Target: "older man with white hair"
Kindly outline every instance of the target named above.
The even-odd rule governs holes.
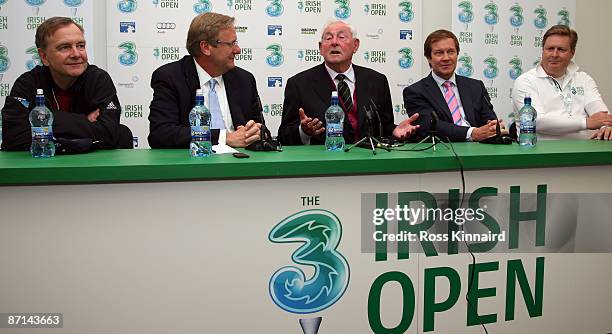
[[[288,79],[285,89],[282,120],[278,133],[279,140],[286,145],[321,144],[325,143],[325,111],[329,106],[332,91],[337,91],[340,98],[340,104],[346,115],[343,134],[347,143],[353,143],[368,134],[365,119],[365,107],[377,109],[382,130],[380,134],[378,125],[373,126],[373,135],[384,137],[392,136],[401,140],[408,138],[416,131],[417,126],[411,124],[417,119],[418,113],[396,126],[394,120],[389,85],[385,75],[371,69],[353,64],[352,58],[359,48],[360,42],[356,35],[354,27],[342,21],[334,21],[325,26],[319,44],[319,51],[325,62],[300,73]]]

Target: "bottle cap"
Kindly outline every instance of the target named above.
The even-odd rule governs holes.
[[[203,96],[204,94],[202,89],[197,89],[196,92],[196,96]]]
[[[336,91],[332,91],[332,98],[335,97],[337,98],[338,96],[338,92]]]
[[[36,94],[39,95],[43,95],[43,89],[39,89],[41,88],[37,89],[37,90]]]
[[[524,98],[524,104],[531,104],[532,100],[531,97],[527,96]]]

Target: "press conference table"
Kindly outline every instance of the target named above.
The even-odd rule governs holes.
[[[382,204],[392,208],[400,193],[419,192],[449,194],[462,186],[457,158],[447,147],[419,152],[373,152],[359,148],[347,153],[328,153],[320,146],[285,147],[283,152],[248,152],[249,159],[238,159],[229,154],[197,159],[190,158],[186,149],[97,151],[88,154],[35,159],[26,152],[0,152],[0,287],[0,312],[63,312],[64,321],[63,334],[98,333],[279,333],[299,333],[298,319],[322,316],[321,333],[346,333],[347,323],[358,333],[374,332],[369,321],[372,314],[380,314],[388,326],[396,326],[401,316],[413,313],[409,333],[425,333],[421,316],[432,309],[421,298],[429,283],[446,280],[424,279],[424,273],[439,270],[456,273],[461,296],[465,295],[471,260],[464,254],[428,257],[420,254],[402,260],[392,253],[382,262],[361,248],[375,194],[388,199]],[[612,330],[608,304],[612,297],[612,249],[606,254],[477,254],[477,262],[498,267],[481,272],[480,291],[497,291],[480,297],[478,310],[483,314],[497,314],[496,322],[488,325],[491,332],[606,333]],[[548,194],[562,193],[609,194],[612,188],[612,142],[562,140],[541,142],[533,149],[472,143],[452,144],[464,167],[466,192],[509,193],[512,187],[520,187],[520,193],[534,193],[544,184]],[[270,241],[269,234],[280,222],[305,212],[327,212],[341,223],[341,239],[337,248],[350,265],[350,282],[346,293],[333,307],[314,314],[291,314],[276,306],[269,295],[270,277],[280,268],[292,264],[292,253],[299,247],[293,243],[280,244]],[[542,316],[528,314],[521,294],[516,298],[516,318],[507,322],[506,286],[512,285],[508,269],[510,261],[519,261],[526,271],[530,291],[536,289],[534,272],[537,261],[545,262],[543,282],[538,288],[543,299]],[[612,230],[606,213],[596,212],[575,230],[575,244],[587,246],[594,252],[606,252]],[[481,333],[479,326],[466,326],[466,307],[463,296],[448,309],[435,315],[436,332]],[[406,300],[398,286],[389,283],[379,300],[369,301],[374,282],[398,272],[414,286],[415,298]],[[500,196],[488,212],[501,221],[509,220],[506,197]],[[546,235],[560,235],[559,221],[550,216]],[[437,283],[435,300],[445,299],[448,283]],[[597,196],[608,202],[598,206],[608,213],[609,196]],[[3,329],[3,333],[19,334],[22,329]],[[527,234],[534,222],[524,224]],[[369,312],[376,306],[381,312]]]
[[[150,182],[268,178],[358,175],[441,172],[460,169],[452,150],[440,145],[436,151],[407,152],[378,150],[375,156],[368,149],[356,148],[348,152],[326,152],[322,146],[293,146],[284,148],[283,152],[247,152],[251,157],[247,159],[237,159],[230,154],[213,156],[208,158],[190,158],[186,149],[158,150],[151,149],[98,151],[86,154],[58,156],[48,159],[34,159],[26,152],[0,152],[0,185],[72,184]],[[454,143],[453,147],[460,158],[465,170],[481,170],[604,165],[612,164],[612,142],[596,141],[558,140],[560,141],[540,141],[535,148],[524,148],[517,145],[491,145],[476,143]]]

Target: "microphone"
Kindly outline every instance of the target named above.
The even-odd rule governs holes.
[[[260,134],[260,140],[250,144],[245,149],[253,151],[282,151],[282,145],[278,141],[273,139],[270,132],[267,128],[265,124],[265,117],[264,119],[262,104],[259,95],[257,95],[257,107],[259,110],[261,123]]]
[[[494,113],[494,108],[491,102],[489,94],[484,94],[483,100],[488,108],[489,107],[495,116],[496,124],[496,135],[480,142],[482,143],[491,144],[495,144],[508,145],[512,144],[513,140],[512,138],[506,135],[502,135],[500,123],[495,112]]]

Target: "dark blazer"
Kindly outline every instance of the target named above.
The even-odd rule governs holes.
[[[278,137],[282,144],[289,145],[302,145],[298,129],[300,125],[299,108],[303,108],[306,115],[312,118],[317,118],[325,124],[324,112],[330,105],[331,92],[337,89],[323,63],[295,75],[288,80],[285,88],[282,120],[278,132]],[[354,96],[356,96],[356,104],[361,137],[367,134],[364,106],[371,107],[370,99],[375,103],[379,114],[384,136],[389,136],[395,128],[392,105],[388,82],[386,76],[371,69],[352,64],[356,82]],[[344,128],[344,136],[347,143],[354,142],[354,132],[347,117],[345,117]],[[311,138],[311,144],[323,144],[325,140],[325,134]],[[374,116],[374,136],[379,136],[378,120]]]
[[[438,135],[444,140],[447,136],[451,141],[466,141],[468,127],[455,125],[452,120],[451,113],[440,89],[430,73],[427,77],[407,87],[403,91],[403,97],[405,108],[410,116],[419,112],[419,117],[416,122],[420,127],[417,132],[417,140],[426,137],[429,133],[432,110],[435,110],[440,120],[437,126]],[[485,99],[490,100],[488,94],[482,81],[458,75],[455,75],[461,103],[467,120],[472,127],[479,127],[486,124],[488,120],[493,120],[497,119],[496,115]]]
[[[191,138],[188,114],[195,104],[195,94],[200,85],[194,61],[192,56],[186,56],[178,61],[166,64],[160,67],[153,72],[151,80],[151,86],[154,90],[149,112],[150,131],[148,141],[151,148],[188,148]],[[254,76],[249,72],[239,67],[235,67],[223,75],[226,93],[234,128],[245,124],[250,120],[262,123],[261,114],[262,107],[258,95]],[[219,136],[219,130],[211,130],[212,143],[217,144]]]
[[[36,89],[43,89],[46,106],[53,111],[54,118],[53,125],[53,134],[55,138],[72,139],[82,139],[89,138],[96,142],[93,148],[100,149],[133,148],[133,134],[127,126],[120,124],[121,106],[112,80],[108,73],[94,65],[89,64],[86,69],[77,79],[71,88],[72,95],[69,111],[56,110],[54,92],[57,88],[53,80],[50,70],[47,66],[37,66],[33,69],[22,74],[14,84],[2,110],[3,128],[2,150],[29,150],[31,143],[31,129],[29,121],[29,114],[35,106]],[[87,115],[98,108],[100,114],[95,122],[88,122]]]

